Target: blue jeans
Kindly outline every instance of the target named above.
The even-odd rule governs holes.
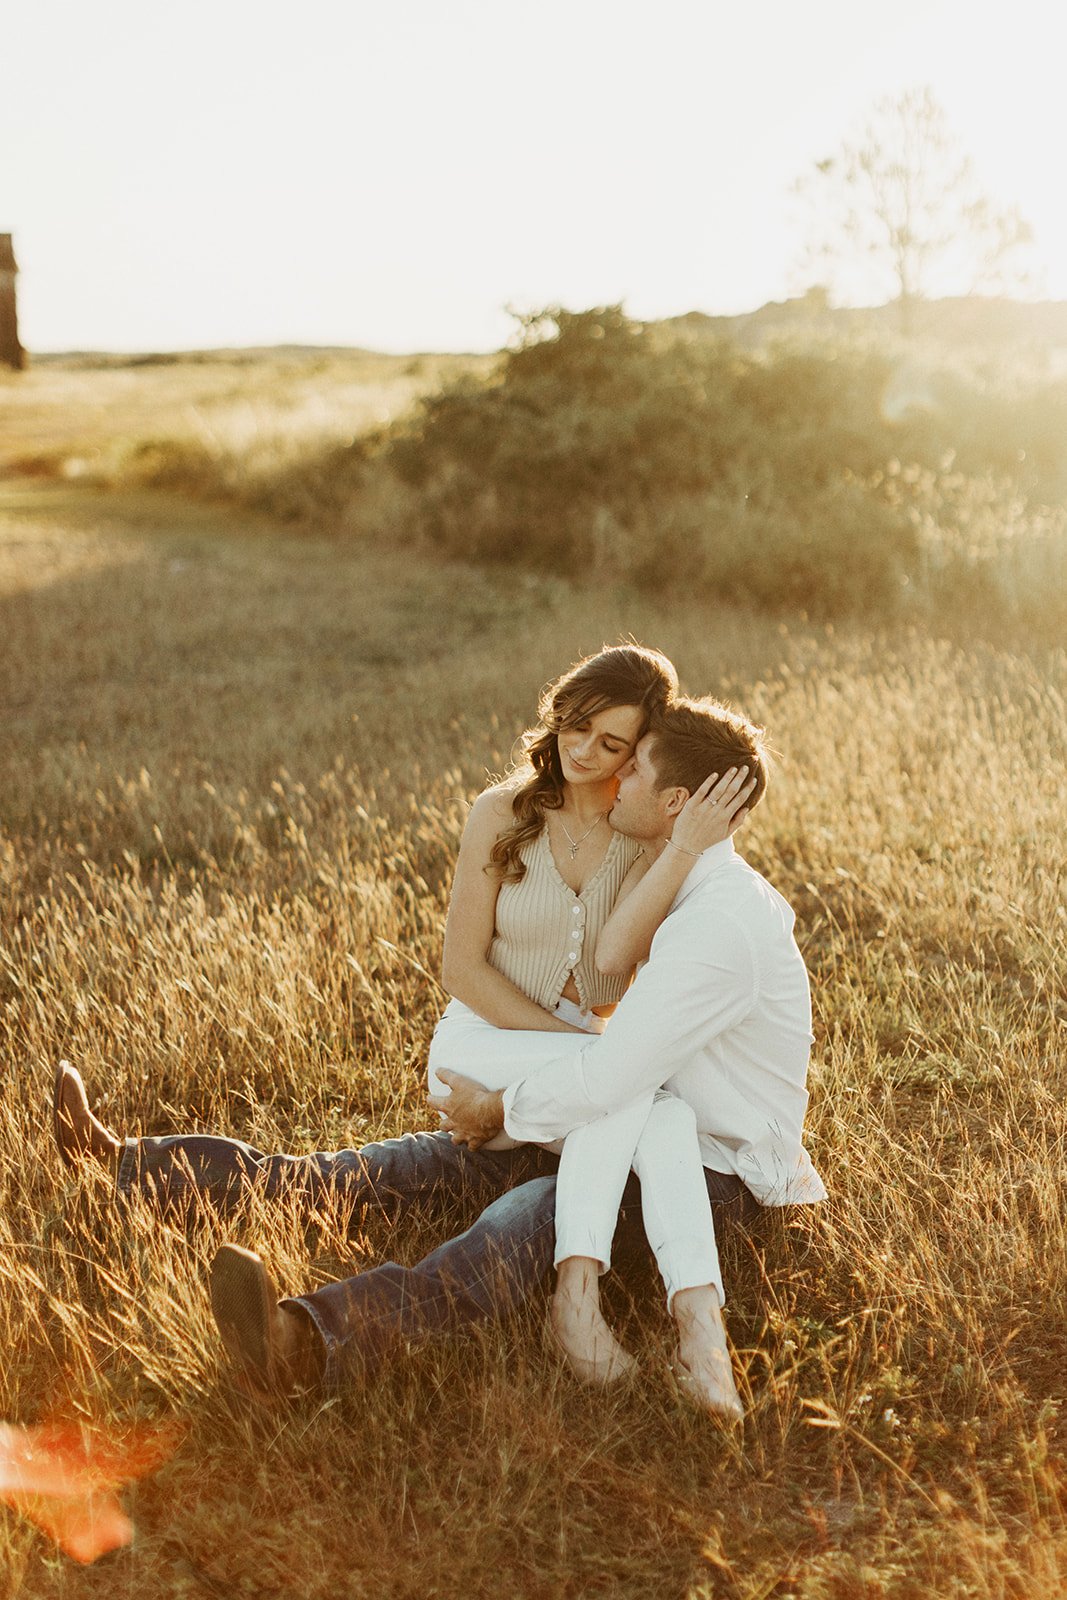
[[[194,1206],[200,1194],[225,1207],[250,1190],[272,1197],[295,1195],[313,1204],[328,1192],[362,1212],[372,1209],[394,1215],[413,1200],[468,1198],[485,1206],[472,1226],[409,1268],[391,1262],[281,1303],[308,1315],[324,1342],[326,1384],[336,1384],[348,1367],[371,1368],[397,1348],[507,1316],[536,1292],[550,1270],[553,1259],[556,1157],[531,1145],[508,1151],[471,1151],[440,1132],[420,1132],[350,1150],[304,1156],[266,1155],[239,1141],[207,1135],[180,1135],[129,1140],[120,1162],[118,1185],[121,1195],[140,1191],[170,1210]],[[706,1171],[710,1199],[745,1220],[760,1210],[739,1178]],[[636,1197],[636,1180],[630,1179],[623,1205]]]

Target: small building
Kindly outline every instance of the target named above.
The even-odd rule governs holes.
[[[0,233],[0,365],[6,365],[19,371],[25,366],[25,354],[18,338],[16,295],[16,282],[17,268],[13,247],[13,235]]]

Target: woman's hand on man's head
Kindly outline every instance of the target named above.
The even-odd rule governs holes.
[[[746,818],[748,801],[756,786],[756,778],[751,776],[747,767],[729,768],[721,777],[714,772],[694,791],[677,817],[670,837],[673,844],[695,856],[732,835]]]

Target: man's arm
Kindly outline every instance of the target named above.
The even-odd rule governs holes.
[[[606,1032],[494,1096],[455,1076],[451,1077],[454,1098],[435,1101],[451,1123],[454,1138],[480,1143],[499,1129],[501,1110],[507,1134],[522,1141],[549,1142],[661,1085],[714,1037],[746,1017],[756,997],[756,968],[749,942],[739,925],[725,916],[709,931],[706,921],[675,913],[664,923],[653,946],[653,954],[618,1007]]]
[[[755,998],[755,972],[748,944],[736,927],[728,927],[698,958],[658,950],[639,974],[616,1011],[606,1032],[584,1047],[503,1091],[504,1127],[512,1137],[526,1141],[545,1142],[564,1137],[570,1130],[622,1106],[641,1093],[659,1087],[715,1036],[740,1022],[748,1013]]]

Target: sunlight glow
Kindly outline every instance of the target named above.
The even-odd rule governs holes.
[[[625,302],[636,317],[748,310],[796,291],[797,227],[789,191],[802,170],[833,149],[879,97],[928,82],[998,203],[1018,206],[1033,225],[1042,291],[1067,299],[1067,232],[1058,166],[1067,141],[1067,111],[1044,3],[1018,0],[1007,19],[954,0],[906,0],[857,8],[850,0],[762,0],[728,12],[703,0],[668,0],[654,10],[605,0],[544,0],[531,38],[529,8],[515,0],[415,0],[401,9],[323,0],[294,19],[281,0],[192,1],[178,12],[115,0],[88,9],[44,0],[9,21],[13,73],[0,108],[0,230],[15,233],[24,342],[32,348],[153,349],[288,342],[358,345],[389,350],[496,348],[511,331],[504,307]]]

